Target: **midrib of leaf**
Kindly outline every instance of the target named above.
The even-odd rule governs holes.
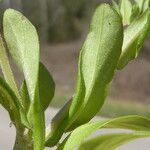
[[[2,71],[4,75],[4,77],[6,81],[10,86],[15,93],[18,98],[20,99],[20,95],[18,91],[17,85],[16,85],[12,71],[9,63],[5,48],[3,42],[1,35],[0,38],[0,60]]]

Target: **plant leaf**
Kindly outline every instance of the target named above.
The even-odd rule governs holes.
[[[13,90],[18,98],[20,98],[20,97],[17,86],[16,85],[14,78],[9,62],[6,52],[6,51],[2,37],[0,35],[0,63],[4,77],[6,81],[10,86]]]
[[[139,116],[134,116],[134,115],[132,116],[128,116],[116,118],[117,119],[99,121],[92,123],[88,123],[81,126],[75,129],[71,134],[67,136],[65,140],[59,145],[58,150],[71,150],[78,146],[80,144],[90,135],[97,130],[101,128],[116,128],[127,129],[139,131],[146,131],[150,132],[150,120],[148,118]]]
[[[63,133],[67,124],[67,128],[74,128],[91,120],[101,108],[104,102],[106,95],[108,86],[113,77],[121,51],[123,35],[123,29],[122,22],[121,18],[118,13],[107,4],[102,4],[97,8],[93,17],[92,22],[90,27],[90,31],[80,53],[79,63],[78,70],[78,76],[76,92],[72,102],[69,110],[69,114],[66,115],[61,123],[57,120],[55,124],[57,128],[52,129],[49,137],[46,143],[47,146],[54,145],[56,144]]]
[[[138,5],[135,3],[132,8],[132,12],[130,18],[130,22],[132,22],[137,19],[140,15],[140,11]]]
[[[101,150],[99,149],[106,150],[114,150],[118,147],[126,143],[136,139],[141,138],[150,137],[150,132],[135,132],[131,133],[118,133],[102,135],[96,137],[88,140],[84,142],[79,146],[78,150]]]
[[[41,63],[40,62],[39,71],[39,91],[41,103],[43,111],[46,110],[50,103],[54,95],[55,88],[55,84],[53,79],[51,75],[45,66]]]
[[[52,77],[44,65],[40,62],[39,71],[39,92],[41,104],[42,109],[44,112],[49,105],[54,95],[55,88],[55,84],[53,79]],[[26,111],[28,110],[30,105],[30,101],[29,94],[27,88],[25,80],[22,84],[20,91],[21,95],[22,95],[23,103],[23,104],[26,109]]]
[[[120,16],[107,4],[103,4],[98,7],[95,13],[91,24],[90,31],[86,40],[81,50],[81,54],[79,65],[79,73],[77,86],[77,90],[73,99],[69,112],[69,116],[71,119],[70,123],[76,126],[80,125],[89,121],[93,118],[103,105],[105,98],[107,94],[107,90],[109,85],[112,80],[117,64],[121,51],[123,36],[123,28]],[[79,92],[78,89],[82,89]],[[72,117],[73,119],[75,121],[72,121]],[[83,89],[83,94],[82,92]]]
[[[6,82],[0,77],[0,97],[1,101],[0,102],[4,108],[8,111],[11,119],[15,125],[22,124],[29,128],[30,128],[29,123],[27,122],[25,114],[23,109],[19,102],[19,101],[15,94]]]
[[[24,108],[26,112],[28,112],[30,105],[30,99],[28,91],[27,86],[25,81],[23,81],[23,82],[20,89],[20,94],[22,99],[22,103]]]
[[[136,20],[132,22],[129,26],[124,32],[124,37],[122,49],[122,53],[119,60],[117,69],[122,69],[128,62],[137,57],[144,42],[144,41],[148,35],[150,31],[150,10],[147,10],[143,15]]]
[[[132,10],[132,5],[130,1],[131,0],[121,0],[120,9],[121,14],[122,16],[124,26],[125,25],[129,25],[130,23],[130,18]]]
[[[36,30],[33,25],[29,22],[29,20],[20,13],[19,12],[12,9],[7,9],[4,14],[3,24],[4,28],[4,37],[6,41],[9,50],[13,58],[16,62],[24,74],[30,99],[31,100],[30,109],[31,107],[30,112],[32,112],[32,119],[30,118],[29,117],[30,121],[33,120],[33,127],[34,133],[33,131],[34,143],[34,149],[37,150],[43,150],[45,138],[45,134],[44,129],[45,129],[44,120],[44,113],[42,110],[39,97],[38,81],[39,63],[39,45],[38,36]]]
[[[135,0],[139,7],[141,13],[142,13],[147,9],[149,8],[150,0]]]
[[[37,34],[36,30],[32,24],[20,13],[12,9],[7,9],[4,14],[3,22],[4,30],[4,37],[6,41],[9,51],[16,62],[20,68],[23,72],[25,77],[29,93],[32,101],[34,98],[34,93],[38,75],[39,57],[39,43]]]
[[[117,11],[120,16],[121,14],[119,6],[115,0],[112,0],[112,8],[113,8]]]

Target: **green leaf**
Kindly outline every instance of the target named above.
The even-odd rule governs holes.
[[[45,138],[44,128],[45,130],[44,119],[44,113],[42,110],[40,101],[39,96],[38,82],[39,62],[39,43],[38,36],[36,30],[33,25],[29,22],[29,20],[20,13],[19,12],[12,9],[9,9],[5,11],[4,16],[3,22],[4,30],[4,37],[6,41],[9,50],[13,58],[16,62],[24,74],[30,99],[31,100],[30,109],[31,107],[30,112],[32,112],[32,118],[29,118],[30,122],[32,120],[33,125],[34,148],[36,150],[43,150]]]
[[[131,0],[121,0],[120,8],[121,16],[122,14],[123,24],[126,25],[130,24],[130,18],[132,10],[132,5],[130,1]]]
[[[135,0],[139,7],[141,13],[142,13],[147,9],[149,8],[150,0]]]
[[[122,49],[122,53],[119,60],[118,65],[118,69],[122,69],[128,62],[137,57],[144,42],[144,41],[148,35],[150,31],[150,10],[147,10],[143,15],[136,20],[131,23],[127,29],[125,29],[124,33],[124,37]]]
[[[39,71],[39,91],[41,103],[43,111],[46,110],[50,103],[54,95],[55,89],[55,84],[53,79],[51,75],[45,66],[41,63],[40,62]]]
[[[59,145],[58,150],[71,150],[73,149],[82,143],[85,139],[86,138],[94,132],[99,129],[104,128],[116,128],[127,129],[139,131],[146,131],[150,132],[150,121],[149,119],[145,117],[136,116],[132,115],[134,116],[128,116],[116,118],[117,119],[99,121],[92,123],[88,123],[81,126],[75,129],[71,134],[67,136],[65,140]]]
[[[131,12],[130,22],[132,22],[137,19],[140,15],[140,11],[138,5],[136,4],[134,4],[132,8],[132,14]]]
[[[74,126],[78,126],[91,120],[101,108],[104,102],[110,82],[112,81],[119,57],[120,57],[123,37],[123,28],[121,18],[116,11],[106,4],[102,4],[97,8],[91,23],[90,31],[86,40],[81,50],[79,65],[79,73],[78,77],[77,90],[73,99],[69,112],[69,116],[71,121],[70,124],[74,124]]]
[[[120,16],[121,14],[119,6],[115,0],[112,0],[112,8],[113,8],[117,11]]]
[[[59,111],[52,120],[50,125],[47,127],[46,134],[46,140],[45,144],[47,147],[51,147],[55,146],[61,137],[63,133],[65,128],[66,128],[68,121],[67,122],[68,117],[67,115],[69,111],[70,106],[72,101],[72,99],[70,99],[70,100],[66,102],[66,103]]]
[[[6,52],[4,45],[3,40],[0,35],[0,63],[4,77],[6,81],[10,87],[14,92],[17,98],[17,102],[18,100],[17,104],[18,104],[21,117],[21,123],[25,125],[26,127],[30,128],[29,123],[27,119],[26,114],[22,106],[21,99],[18,89],[16,85],[12,71],[10,67],[8,58]],[[11,113],[10,111],[12,110],[9,110],[10,115]],[[8,104],[11,105],[11,104],[12,103]]]
[[[40,63],[39,70],[39,92],[41,104],[42,109],[44,112],[49,105],[54,95],[55,88],[55,84],[53,79],[52,77],[46,68],[42,63]],[[23,105],[25,108],[27,112],[28,110],[30,105],[30,101],[29,94],[27,88],[25,80],[22,84],[20,91],[23,101]]]
[[[17,126],[20,124],[27,126],[29,129],[30,127],[26,119],[26,117],[23,109],[19,102],[19,101],[15,94],[6,82],[0,77],[0,100],[1,98],[0,102],[5,109],[9,112],[10,117],[16,127]]]
[[[80,53],[79,63],[78,70],[78,77],[76,91],[71,106],[69,110],[69,114],[66,115],[61,123],[57,119],[55,124],[57,128],[52,129],[52,132],[46,143],[48,146],[56,144],[63,133],[67,124],[67,128],[69,127],[74,128],[91,120],[101,108],[104,102],[109,84],[113,77],[121,51],[123,35],[123,29],[122,22],[121,18],[118,13],[107,4],[101,4],[96,10],[94,14],[90,28],[90,31]]]
[[[118,147],[126,143],[136,139],[141,138],[150,137],[150,132],[134,132],[132,133],[118,133],[102,135],[91,139],[86,141],[79,146],[78,150],[101,150],[99,149],[104,150],[114,150]]]
[[[20,93],[22,101],[22,104],[26,112],[28,112],[30,105],[30,99],[28,91],[27,86],[25,81],[23,81],[23,82],[20,89]]]
[[[29,93],[29,94],[33,101],[35,92],[36,84],[38,76],[39,56],[39,43],[37,34],[36,30],[32,24],[20,13],[12,9],[7,9],[4,14],[3,22],[4,30],[4,37],[6,41],[9,51],[16,62],[20,68],[23,72],[25,77]]]
[[[19,99],[20,97],[17,86],[16,85],[13,75],[12,71],[10,67],[9,61],[6,53],[6,49],[5,49],[3,40],[1,36],[0,37],[0,63],[4,77],[6,81],[13,90]]]

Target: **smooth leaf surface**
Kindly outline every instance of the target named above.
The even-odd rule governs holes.
[[[5,80],[10,87],[12,91],[14,91],[15,94],[17,98],[16,101],[17,99],[16,103],[18,106],[18,107],[20,114],[21,119],[21,123],[30,128],[29,125],[26,115],[26,114],[23,107],[22,106],[21,99],[18,89],[16,85],[12,71],[10,67],[9,61],[7,56],[6,51],[3,40],[0,36],[0,63],[2,70]],[[8,104],[6,103],[5,107],[9,112],[9,114],[13,114],[14,113],[10,111],[13,111],[11,110],[7,107],[7,105],[11,105],[8,107],[11,107],[12,103],[9,103],[8,99],[7,102],[8,100]],[[15,115],[13,119],[15,119],[20,116],[17,116]],[[14,109],[16,109],[15,107]]]
[[[27,86],[25,81],[24,80],[20,88],[20,93],[22,100],[22,104],[26,112],[28,112],[30,105],[30,99],[28,91]]]
[[[55,84],[53,79],[51,75],[45,66],[41,63],[40,62],[39,71],[39,91],[41,104],[43,111],[46,110],[50,103],[54,95],[55,89]]]
[[[23,72],[25,77],[29,93],[32,101],[34,98],[35,88],[38,76],[39,58],[39,43],[37,34],[36,30],[33,25],[29,22],[27,18],[26,18],[20,13],[12,9],[9,9],[5,11],[3,20],[4,32],[4,37],[6,41],[9,51],[16,62],[20,68]]]
[[[7,56],[6,51],[2,37],[0,35],[0,63],[4,77],[6,81],[10,86],[13,90],[17,96],[19,99],[20,97],[20,96],[15,82],[12,71],[10,67],[9,61]]]
[[[49,105],[54,95],[55,88],[55,84],[53,79],[49,72],[46,68],[42,63],[40,63],[39,68],[39,92],[41,104],[42,109],[44,112]],[[26,112],[28,110],[30,105],[30,101],[29,94],[27,88],[25,80],[22,84],[20,91],[21,95],[22,95],[23,102],[24,108],[25,106]]]
[[[98,7],[93,17],[88,36],[81,50],[79,66],[79,73],[78,77],[77,90],[73,99],[69,112],[70,124],[77,126],[87,122],[91,120],[101,108],[104,102],[107,92],[108,87],[114,75],[114,72],[116,68],[119,57],[120,57],[123,37],[123,27],[122,23],[121,18],[116,11],[106,4],[103,4]]]
[[[114,8],[118,13],[119,14],[121,15],[120,8],[116,1],[114,0],[112,0],[112,8]]]
[[[78,69],[78,74],[77,85],[75,95],[72,102],[69,110],[69,114],[66,115],[61,123],[56,120],[57,128],[52,129],[50,136],[46,143],[47,146],[54,145],[56,144],[63,133],[67,124],[67,128],[74,128],[91,120],[101,108],[104,102],[109,84],[113,77],[121,51],[123,36],[123,27],[121,18],[115,10],[111,8],[108,4],[101,4],[96,10],[93,17],[89,33],[85,42],[81,50],[80,55]]]
[[[121,0],[120,9],[120,10],[122,17],[124,26],[125,25],[129,25],[130,24],[130,20],[132,9],[132,5],[130,1],[131,0]]]
[[[142,13],[149,7],[150,1],[150,0],[135,0],[138,5],[140,9],[141,14]]]
[[[141,48],[143,45],[144,41],[149,34],[150,30],[150,10],[147,10],[143,15],[136,20],[131,23],[127,29],[125,29],[124,34],[124,38],[123,42],[122,51],[118,64],[118,69],[122,69],[127,63],[138,56],[139,53]]]
[[[136,139],[148,137],[150,138],[150,132],[134,132],[132,133],[118,133],[102,135],[96,137],[88,140],[84,142],[79,146],[78,150],[114,150],[118,147],[126,143]]]
[[[130,18],[130,22],[132,22],[137,19],[140,15],[140,10],[137,4],[135,3],[134,5],[133,3],[132,10]]]
[[[15,125],[22,124],[21,118],[23,121],[25,120],[24,112],[23,114],[23,109],[19,103],[19,101],[14,93],[6,82],[0,77],[0,100],[1,98],[0,102],[2,105],[9,113],[11,120],[15,122],[14,123]],[[30,128],[28,124],[26,122],[23,122],[26,126]],[[20,117],[24,117],[22,118]]]
[[[59,146],[58,150],[71,150],[78,146],[80,144],[90,135],[97,130],[101,128],[116,128],[127,129],[139,131],[146,131],[150,132],[150,121],[149,119],[145,117],[135,116],[127,116],[123,117],[120,117],[115,119],[104,121],[106,120],[100,121],[99,121],[92,123],[88,123],[83,125],[79,127],[74,130],[73,131]]]
[[[9,50],[13,58],[23,72],[27,86],[28,91],[31,102],[30,107],[31,116],[29,116],[33,118],[27,118],[31,121],[32,120],[33,127],[34,133],[33,131],[34,145],[34,150],[43,150],[45,138],[45,134],[44,129],[45,129],[44,120],[44,113],[42,110],[40,101],[39,96],[38,82],[39,62],[39,45],[38,36],[35,28],[34,27],[27,18],[26,18],[20,13],[19,12],[12,9],[9,9],[5,11],[4,16],[3,22],[4,30],[4,37],[6,41]]]

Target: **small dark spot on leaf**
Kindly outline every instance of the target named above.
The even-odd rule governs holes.
[[[110,25],[111,25],[110,21],[109,24]]]

